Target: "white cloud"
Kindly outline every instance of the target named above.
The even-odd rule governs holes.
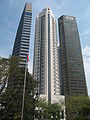
[[[90,96],[90,47],[86,46],[88,47],[83,48],[82,53],[83,53],[84,61],[84,65],[86,77],[87,85],[88,89],[88,93]]]

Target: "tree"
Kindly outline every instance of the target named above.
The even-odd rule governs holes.
[[[0,110],[0,120],[6,120],[4,119],[13,120],[17,120],[21,119],[21,115],[22,103],[23,85],[24,81],[24,75],[25,69],[20,67],[19,66],[19,60],[21,60],[17,57],[14,56],[9,59],[10,61],[8,72],[8,75],[6,76],[10,76],[8,78],[8,83],[6,89],[1,95],[0,98],[1,96],[1,102],[0,100],[1,105]],[[36,84],[33,78],[28,72],[28,71],[27,69],[26,85],[25,101],[24,114],[24,120],[30,120],[30,119],[32,115],[31,113],[32,109],[32,98],[30,98],[30,92],[33,91],[34,91],[34,89],[36,85]]]
[[[1,58],[0,56],[0,95],[1,95],[3,91],[4,91],[7,84],[9,75],[8,71],[10,62],[8,58]]]
[[[89,119],[90,111],[90,99],[86,96],[75,96],[77,97],[73,96],[71,97],[69,97],[66,101],[66,113],[67,111],[66,116],[67,120],[89,120],[90,118]]]
[[[48,103],[44,100],[39,100],[36,105],[36,109],[37,107],[35,114],[36,118],[38,118],[40,120],[44,119],[44,120],[48,119],[46,120],[53,120],[51,119],[55,120],[59,120],[61,118],[60,114],[61,112],[61,108],[62,106],[60,104],[56,103],[50,104],[52,103]]]

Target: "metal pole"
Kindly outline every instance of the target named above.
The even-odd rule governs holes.
[[[26,61],[25,73],[24,80],[24,84],[23,93],[23,97],[22,106],[21,119],[22,120],[23,120],[23,116],[24,104],[25,92],[26,81],[26,77],[27,67],[27,63]]]
[[[34,120],[34,115],[35,103],[35,99],[33,97],[33,119],[31,120]]]

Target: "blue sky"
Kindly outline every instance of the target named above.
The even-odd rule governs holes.
[[[69,15],[74,16],[76,17],[79,31],[80,38],[82,50],[84,62],[86,78],[87,82],[88,92],[90,96],[90,0],[0,0],[0,56],[3,57],[7,57],[12,54],[12,51],[14,43],[16,33],[20,19],[24,6],[26,2],[32,3],[32,15],[33,13],[32,20],[31,36],[30,41],[30,51],[29,49],[30,54],[29,71],[32,72],[33,58],[34,33],[35,31],[35,19],[38,14],[41,10],[47,6],[51,7],[52,10],[56,18],[56,20],[62,15]],[[57,32],[58,30],[58,25],[57,27]]]

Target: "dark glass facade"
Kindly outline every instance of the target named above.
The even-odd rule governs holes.
[[[75,17],[67,16],[62,16],[58,19],[59,31],[60,47],[60,55],[59,60],[61,64],[60,70],[61,72],[61,77],[60,79],[62,84],[61,89],[61,94],[66,95],[71,95],[69,96],[76,95],[87,95],[87,91],[85,75],[84,70],[82,54],[81,49],[80,40],[77,26],[76,19]]]
[[[26,63],[26,61],[27,57],[26,59],[28,52],[29,54],[29,48],[30,34],[31,27],[32,15],[32,5],[30,4],[26,4],[22,14],[21,18],[17,32],[14,45],[13,50],[13,51],[12,55],[19,56],[21,58],[21,62],[19,63],[21,67],[25,67]]]
[[[61,55],[60,51],[61,53],[60,46],[59,44],[58,49],[58,58],[59,62],[58,60],[59,64],[59,74],[60,86],[60,93],[62,96],[64,92],[63,85],[62,75],[61,72],[62,72],[61,69],[61,57],[60,59]]]

